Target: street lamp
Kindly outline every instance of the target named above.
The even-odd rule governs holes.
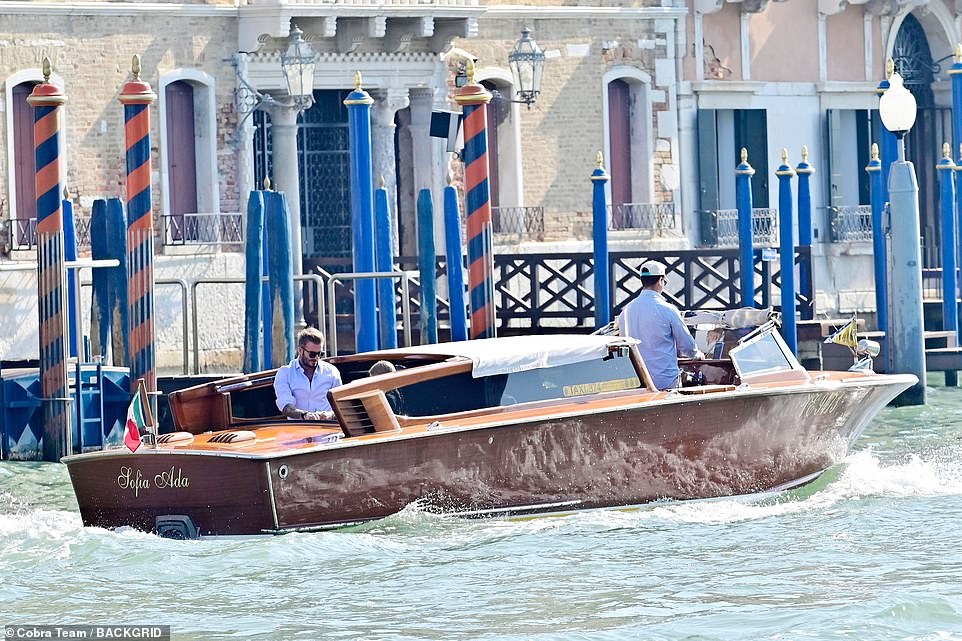
[[[508,56],[508,61],[511,71],[517,99],[512,101],[526,104],[529,110],[541,91],[542,77],[545,60],[545,54],[531,36],[531,29],[524,27],[521,36]]]
[[[898,293],[890,299],[891,310],[887,341],[892,367],[889,371],[915,374],[919,380],[916,385],[902,393],[896,400],[895,404],[910,405],[924,404],[926,397],[926,380],[920,238],[918,185],[913,164],[905,159],[904,137],[914,124],[917,110],[915,97],[904,86],[902,77],[896,72],[889,77],[889,87],[882,96],[879,103],[880,115],[884,126],[897,137],[897,160],[891,164],[889,177],[890,281],[890,291]]]
[[[310,108],[314,102],[313,89],[316,54],[310,44],[302,38],[303,32],[292,22],[288,40],[288,48],[281,55],[281,68],[285,78],[287,90],[287,100],[280,100],[267,93],[262,93],[250,84],[245,75],[238,71],[239,86],[235,92],[238,112],[244,116],[238,126],[238,131],[255,110],[276,107],[296,108],[299,112]]]

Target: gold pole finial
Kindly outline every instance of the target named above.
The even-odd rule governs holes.
[[[596,155],[596,166],[599,170],[603,168],[603,153],[599,150]]]
[[[68,189],[66,185],[64,185],[63,192],[63,197],[64,201],[69,199],[69,194]]]
[[[140,80],[140,77],[142,69],[140,56],[136,53],[132,58],[131,68],[131,72],[135,81]]]
[[[746,148],[742,146],[740,154],[741,162],[742,164],[747,163],[748,159],[748,153]]]
[[[362,87],[362,77],[360,71],[356,71],[354,76],[355,88],[356,91],[361,91]]]
[[[263,182],[263,186],[265,190],[270,190],[271,188],[271,181],[269,177],[265,177]]]
[[[962,43],[958,43],[956,47],[955,52],[955,61],[958,63],[962,63]]]
[[[787,165],[788,158],[789,156],[787,148],[783,148],[781,154],[782,163]]]
[[[379,176],[379,180],[378,185],[379,189],[384,189],[386,184],[383,174]]]
[[[871,146],[871,161],[879,161],[879,149],[878,144],[873,142]]]
[[[449,170],[446,175],[446,182],[448,186],[452,185],[453,183],[453,179],[454,179],[453,175]]]
[[[49,79],[52,73],[52,69],[50,59],[45,56],[42,60],[42,72],[44,85],[45,84],[49,83]]]
[[[891,77],[895,71],[895,66],[893,58],[888,58],[885,65],[886,79]]]
[[[944,142],[942,148],[943,154],[943,158],[951,160],[950,150],[950,146],[948,142]]]
[[[802,161],[806,163],[808,162],[808,154],[809,154],[808,150],[807,145],[803,145],[801,151],[801,153]]]

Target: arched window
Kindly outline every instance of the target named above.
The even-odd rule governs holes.
[[[533,224],[537,227],[537,223],[530,220],[530,208],[525,208],[522,193],[522,163],[520,144],[520,127],[516,104],[511,102],[513,91],[508,73],[494,68],[480,70],[481,84],[493,95],[486,107],[488,146],[489,181],[492,212],[492,222],[495,233],[526,234]]]
[[[11,211],[11,228],[13,232],[14,248],[29,248],[35,244],[35,232],[37,211],[36,198],[35,154],[33,132],[33,116],[32,109],[26,100],[37,83],[30,81],[17,84],[12,88],[11,95],[12,126],[11,131],[13,155],[13,200]]]
[[[603,80],[605,109],[607,164],[610,176],[609,190],[612,209],[612,228],[617,229],[637,226],[639,206],[646,206],[654,201],[654,157],[652,145],[652,121],[649,90],[649,77],[644,72],[630,67],[621,67],[610,70]]]

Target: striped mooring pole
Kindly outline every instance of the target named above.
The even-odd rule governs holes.
[[[150,181],[151,177],[149,105],[157,99],[148,83],[140,79],[141,68],[140,57],[135,54],[132,61],[132,79],[123,86],[119,99],[124,106],[126,153],[126,186],[128,225],[127,231],[128,251],[128,319],[130,386],[132,394],[138,390],[138,379],[143,378],[150,397],[151,410],[156,414],[156,385],[154,316],[153,227]]]
[[[44,412],[43,457],[44,461],[56,461],[72,452],[72,438],[66,364],[66,277],[62,212],[62,181],[60,155],[61,107],[68,99],[61,89],[50,83],[51,65],[47,57],[42,62],[43,82],[35,86],[27,101],[34,110],[34,135],[36,170],[38,281],[39,338],[39,363]]]
[[[488,159],[487,152],[487,123],[486,106],[493,97],[485,88],[474,80],[474,64],[470,61],[467,66],[468,83],[455,93],[454,100],[463,109],[463,124],[465,177],[469,295],[471,316],[470,325],[472,339],[494,337],[496,333],[494,301],[492,231]]]

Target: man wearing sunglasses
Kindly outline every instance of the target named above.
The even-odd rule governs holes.
[[[649,261],[641,266],[640,277],[643,288],[639,295],[627,304],[618,318],[619,333],[639,340],[638,347],[655,386],[660,390],[675,388],[680,384],[680,370],[677,357],[700,358],[695,341],[682,319],[677,308],[661,295],[667,283],[665,268],[662,264]]]
[[[274,385],[277,406],[285,416],[292,420],[333,420],[334,414],[327,397],[328,390],[342,384],[340,373],[334,366],[320,359],[323,349],[324,335],[316,328],[308,327],[297,334],[297,357],[288,364],[279,368],[275,376]]]

